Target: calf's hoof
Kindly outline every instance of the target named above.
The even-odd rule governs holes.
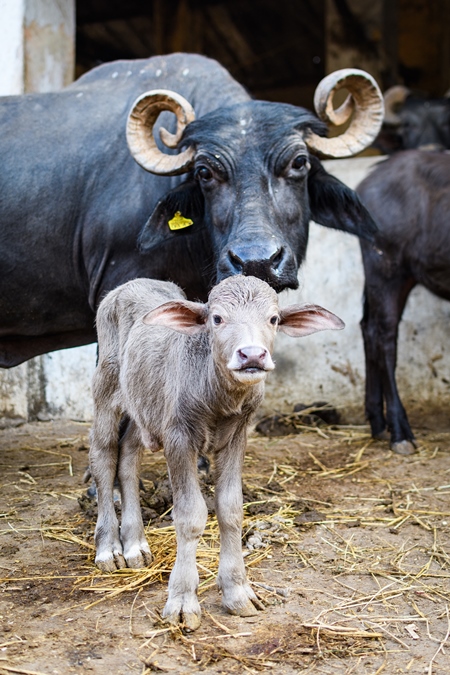
[[[186,632],[192,632],[198,629],[201,623],[201,610],[197,600],[193,603],[181,603],[168,600],[162,614],[163,620],[168,624],[179,627]]]
[[[153,557],[150,550],[147,545],[139,545],[139,544],[132,547],[128,550],[124,552],[124,557],[126,561],[126,567],[136,569],[141,569],[147,567],[151,564]]]
[[[119,569],[123,569],[127,567],[126,561],[121,552],[115,551],[111,554],[98,554],[95,559],[95,563],[99,569],[103,572],[113,572]]]
[[[265,608],[263,604],[249,586],[245,585],[234,590],[234,593],[230,594],[223,593],[222,605],[227,612],[233,615],[245,617],[253,616],[257,615],[258,611],[263,611]]]
[[[254,616],[258,614],[258,609],[263,609],[263,607],[256,607],[254,603],[249,599],[243,606],[235,608],[226,608],[227,612],[233,615],[238,616],[247,617]]]
[[[413,455],[416,451],[416,445],[413,441],[405,440],[402,441],[393,443],[392,442],[390,446],[392,451],[398,454],[403,455]]]

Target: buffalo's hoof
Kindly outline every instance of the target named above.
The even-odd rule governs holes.
[[[393,443],[392,442],[390,446],[392,451],[396,453],[396,454],[405,455],[405,456],[414,454],[416,451],[416,446],[414,441],[403,440],[403,441]]]
[[[390,440],[390,435],[387,429],[385,429],[379,433],[373,434],[373,438],[377,440],[388,441]]]

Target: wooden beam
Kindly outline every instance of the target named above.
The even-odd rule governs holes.
[[[232,20],[226,7],[223,3],[222,5],[213,5],[207,8],[206,11],[212,22],[216,30],[227,44],[241,65],[249,65],[256,60],[256,56],[241,33],[237,28]]]
[[[399,84],[398,59],[398,7],[397,0],[383,0],[381,25],[382,43],[382,60],[383,58],[382,75],[383,79],[382,86],[384,90],[394,85]]]
[[[442,65],[441,76],[441,93],[444,94],[448,92],[449,97],[450,95],[450,0],[441,0],[441,11],[440,13],[442,18],[441,27],[442,32],[441,49],[441,56],[440,61]]]

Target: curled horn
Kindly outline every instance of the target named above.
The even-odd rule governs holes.
[[[161,175],[174,175],[188,172],[194,157],[194,151],[191,147],[176,155],[165,154],[158,148],[153,133],[153,127],[160,113],[164,111],[173,112],[177,118],[177,129],[174,135],[161,126],[159,133],[162,141],[168,148],[175,148],[180,140],[186,126],[195,119],[195,113],[192,107],[186,99],[175,92],[167,90],[151,90],[141,95],[134,103],[128,117],[126,131],[127,142],[131,153],[135,160],[147,171]]]
[[[409,89],[402,85],[395,85],[386,90],[384,94],[385,116],[384,123],[394,126],[398,126],[401,121],[396,111],[404,103],[407,96],[411,93]]]
[[[343,69],[334,72],[324,78],[317,87],[314,98],[314,104],[316,112],[321,119],[333,125],[340,125],[344,123],[352,116],[351,122],[346,131],[339,136],[329,138],[321,137],[311,131],[305,140],[309,148],[320,156],[325,157],[343,158],[351,156],[361,151],[371,144],[380,131],[384,114],[384,106],[382,94],[374,78],[366,72],[358,69]],[[333,110],[333,99],[334,93],[342,88],[348,89],[349,95],[339,109]]]

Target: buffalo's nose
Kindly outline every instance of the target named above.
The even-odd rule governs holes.
[[[236,250],[229,250],[227,255],[229,264],[234,273],[242,274],[248,276],[256,276],[260,277],[269,276],[277,271],[287,257],[285,249],[281,246],[274,251],[270,256],[262,253]]]

